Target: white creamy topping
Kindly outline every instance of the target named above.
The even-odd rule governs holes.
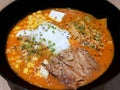
[[[51,23],[45,22],[39,26],[38,29],[34,30],[22,30],[17,33],[16,37],[20,37],[20,36],[24,37],[25,36],[29,37],[30,40],[34,40],[36,42],[40,42],[48,47],[49,47],[50,50],[57,54],[66,49],[69,48],[70,45],[69,40],[70,36],[68,31],[66,30],[61,29],[55,25]],[[24,33],[25,31],[26,33],[26,34]]]
[[[16,35],[16,37],[21,37],[19,36],[24,37],[22,36],[26,37],[29,37],[31,33],[31,31],[29,30],[23,30],[19,31]]]

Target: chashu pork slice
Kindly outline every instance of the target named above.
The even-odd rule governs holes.
[[[91,74],[93,70],[96,70],[97,66],[97,65],[96,61],[92,57],[87,51],[81,48],[74,49],[70,48],[68,49],[63,51],[57,56],[52,57],[49,63],[50,64],[44,65],[49,72],[51,74],[60,80],[60,82],[61,82],[69,89],[77,89],[78,87],[83,85],[85,81],[86,78]]]

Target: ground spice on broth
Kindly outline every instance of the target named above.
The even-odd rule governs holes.
[[[22,20],[17,23],[11,31],[8,37],[6,51],[6,53],[10,67],[13,69],[16,74],[26,81],[30,83],[39,87],[50,89],[65,89],[65,87],[58,79],[53,76],[49,74],[47,78],[42,77],[39,72],[39,68],[41,64],[42,64],[44,60],[48,60],[49,62],[50,57],[54,55],[44,44],[40,49],[34,52],[33,47],[35,45],[39,45],[39,43],[33,43],[27,46],[23,44],[26,42],[20,41],[21,38],[16,38],[16,34],[21,30],[35,30],[40,25],[45,22],[49,22],[54,24],[62,29],[68,30],[69,33],[70,31],[71,36],[69,39],[72,48],[83,48],[87,50],[89,52],[99,65],[97,70],[93,71],[91,75],[87,78],[83,85],[85,85],[91,82],[96,79],[105,72],[111,63],[114,55],[114,47],[111,35],[107,28],[106,21],[106,19],[101,19],[99,20],[95,18],[91,15],[80,11],[67,8],[63,9],[64,8],[53,8],[55,9],[50,9],[38,11],[31,14],[26,17]],[[49,13],[50,15],[51,10],[62,12],[65,14],[61,22],[58,22],[49,18]],[[26,43],[31,43],[29,40]],[[23,50],[26,49],[27,51]],[[25,54],[27,55],[22,55]]]

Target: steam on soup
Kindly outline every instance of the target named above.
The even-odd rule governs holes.
[[[8,62],[10,66],[19,77],[20,77],[31,84],[35,85],[39,87],[50,89],[76,89],[81,86],[85,85],[91,82],[96,79],[106,71],[110,64],[111,64],[114,53],[114,47],[111,35],[107,28],[106,21],[106,19],[101,19],[99,20],[95,18],[91,15],[87,13],[76,10],[65,8],[66,9],[60,8],[53,8],[55,9],[50,9],[42,10],[35,12],[27,16],[16,24],[9,34],[7,42],[6,50],[6,54],[8,59]]]

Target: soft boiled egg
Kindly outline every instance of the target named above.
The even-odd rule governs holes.
[[[36,30],[23,30],[19,31],[16,35],[16,37],[22,37],[27,36],[31,41],[40,42],[45,45],[52,51],[56,54],[60,53],[61,51],[65,50],[70,47],[70,43],[69,41],[70,35],[68,31],[66,30],[64,30],[53,24],[48,22],[46,22],[42,23]]]

